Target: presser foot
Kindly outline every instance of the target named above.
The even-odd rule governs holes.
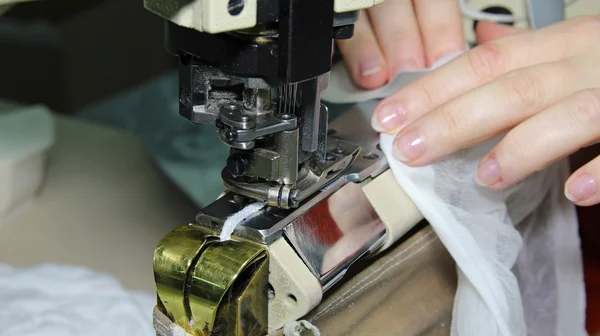
[[[252,199],[266,202],[268,206],[286,209],[297,208],[301,202],[313,195],[319,190],[343,175],[356,159],[361,151],[361,147],[330,137],[327,142],[327,148],[325,160],[321,162],[315,159],[308,160],[300,167],[297,180],[292,184],[283,184],[265,181],[261,182],[243,177],[234,177],[229,168],[223,169],[222,174],[223,182],[227,189],[242,196]]]

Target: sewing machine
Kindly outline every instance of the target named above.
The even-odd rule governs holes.
[[[231,148],[221,175],[227,192],[199,213],[195,223],[179,227],[161,241],[155,252],[154,267],[158,298],[154,324],[159,334],[172,335],[168,325],[174,323],[194,335],[264,335],[302,317],[319,303],[324,293],[343,277],[351,263],[386,249],[422,218],[402,191],[395,198],[408,205],[395,220],[382,220],[374,207],[385,208],[388,198],[381,195],[382,185],[396,184],[378,147],[379,136],[369,127],[370,111],[352,110],[328,125],[328,107],[321,103],[320,94],[328,85],[333,40],[351,38],[358,10],[376,5],[384,0],[269,0],[189,1],[145,0],[146,8],[166,19],[165,32],[167,50],[179,58],[179,112],[193,123],[212,125],[220,139]],[[231,240],[219,241],[219,233],[229,217],[255,202],[264,202],[266,207],[244,219],[236,228]],[[333,198],[349,199],[356,222],[333,217],[329,207]]]
[[[370,127],[370,110],[352,109],[328,125],[327,107],[320,102],[320,94],[327,86],[333,39],[351,38],[357,10],[376,5],[383,0],[145,0],[146,8],[166,19],[166,48],[180,59],[179,105],[181,115],[194,123],[208,124],[232,150],[221,175],[227,191],[198,214],[195,223],[179,227],[165,237],[156,249],[154,263],[158,305],[154,315],[156,331],[161,335],[176,335],[175,325],[194,335],[264,335],[302,317],[319,304],[324,294],[343,278],[351,264],[386,250],[422,218],[415,206],[396,184],[378,147],[378,136]],[[220,242],[219,234],[225,221],[248,205],[262,201],[268,206],[240,222],[231,240]],[[342,199],[352,205],[343,209],[352,216],[340,216],[332,211],[332,204]]]

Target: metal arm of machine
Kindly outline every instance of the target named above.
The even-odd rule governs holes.
[[[193,335],[264,335],[304,316],[320,302],[323,294],[342,278],[354,262],[387,248],[422,218],[412,202],[400,189],[397,194],[405,212],[391,220],[384,215],[391,209],[378,192],[383,184],[395,183],[385,160],[378,147],[378,134],[369,127],[370,109],[355,108],[328,126],[327,107],[321,103],[320,94],[328,85],[333,40],[352,37],[358,9],[370,7],[383,0],[203,0],[189,1],[145,0],[146,8],[165,18],[166,48],[179,58],[179,98],[180,114],[194,123],[214,125],[220,139],[230,147],[230,154],[221,175],[228,192],[201,211],[195,223],[178,228],[162,240],[155,252],[154,267],[158,298],[155,320],[156,331],[162,335],[171,335],[165,324],[173,323]],[[256,200],[266,202],[268,207],[241,223],[230,241],[220,242],[217,236],[227,218]],[[329,207],[332,199],[341,196],[357,202],[352,208],[361,220],[351,223],[333,217]]]
[[[232,149],[222,174],[225,187],[237,194],[248,198],[267,202],[269,206],[280,208],[296,208],[316,191],[334,180],[349,167],[356,154],[351,150],[342,155],[327,155],[327,107],[320,102],[320,94],[327,87],[331,62],[332,40],[352,37],[358,9],[372,6],[383,0],[229,0],[211,1],[207,0],[185,1],[145,0],[145,7],[166,19],[166,49],[180,58],[179,113],[194,123],[215,125],[221,140]]]
[[[234,232],[233,242],[218,243],[219,232],[226,218],[244,207],[244,198],[232,192],[226,194],[202,210],[195,223],[179,229],[160,243],[155,254],[155,272],[158,291],[160,316],[169,316],[169,321],[185,321],[177,323],[193,335],[264,335],[306,315],[320,302],[323,294],[344,277],[349,267],[357,260],[371,256],[389,247],[423,218],[408,197],[396,183],[378,147],[378,134],[371,129],[368,122],[372,107],[357,106],[344,114],[330,125],[329,154],[342,150],[356,150],[357,157],[342,175],[326,187],[319,190],[294,209],[267,208],[247,219]],[[262,262],[268,265],[267,287],[246,286],[243,290],[235,285],[237,278],[252,278],[238,266],[228,261],[231,257],[249,263],[248,250],[262,249],[266,254]],[[233,329],[210,329],[200,332],[189,325],[197,326],[198,320],[211,320],[214,326],[220,318],[216,314],[206,315],[209,311],[217,312],[218,308],[203,307],[208,304],[218,306],[246,321],[244,325],[252,325],[255,332],[239,327],[241,322],[229,324]],[[206,281],[197,277],[213,277],[216,270],[232,284],[221,288],[220,301],[211,298],[211,291],[199,286]],[[339,196],[352,201],[352,214],[359,220],[347,221],[332,214],[332,200]],[[229,291],[241,293],[238,300],[242,300],[248,295],[257,297],[254,301],[259,307],[246,305],[244,310],[240,301],[232,301],[228,295]],[[193,253],[182,251],[190,231],[197,232]],[[162,303],[172,302],[173,292],[180,302],[187,302],[189,308],[176,310]],[[216,251],[223,249],[221,254],[211,253],[212,258],[206,259],[207,250],[200,248],[208,243]],[[246,317],[252,310],[264,312],[261,321]],[[180,274],[179,278],[189,281],[173,281],[173,274]],[[240,302],[232,311],[232,302]],[[174,236],[186,232],[180,239]],[[206,260],[212,260],[218,267]],[[258,297],[268,299],[262,302]]]

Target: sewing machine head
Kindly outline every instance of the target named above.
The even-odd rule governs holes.
[[[337,119],[328,129],[328,111],[319,98],[329,81],[333,39],[351,38],[358,9],[370,7],[383,0],[145,0],[146,7],[166,19],[166,45],[168,50],[179,57],[179,98],[180,114],[195,123],[214,125],[221,140],[230,147],[230,153],[222,173],[222,179],[229,192],[201,210],[194,224],[180,227],[165,237],[155,251],[154,268],[158,296],[157,315],[157,330],[166,323],[175,323],[195,335],[262,335],[306,314],[320,302],[323,293],[339,280],[353,262],[375,252],[391,237],[369,202],[362,195],[362,187],[388,167],[377,146],[379,135],[370,128],[370,111],[354,110]],[[231,240],[219,241],[219,233],[228,218],[254,200],[267,202],[268,207],[245,219],[235,230]],[[329,202],[334,195],[343,196],[363,221],[352,223],[323,215],[329,212]]]
[[[270,207],[293,208],[345,171],[357,154],[357,149],[327,145],[327,108],[321,104],[320,95],[327,85],[331,66],[332,40],[352,37],[358,9],[372,6],[381,0],[352,1],[348,0],[245,0],[193,1],[183,5],[181,1],[169,0],[145,0],[146,7],[169,20],[166,27],[166,45],[168,50],[179,57],[179,96],[180,114],[195,123],[214,124],[221,140],[232,149],[221,176],[227,189],[247,198],[266,202]]]

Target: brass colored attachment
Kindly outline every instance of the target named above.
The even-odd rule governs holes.
[[[174,322],[191,334],[197,336],[229,335],[234,336],[262,336],[268,333],[268,254],[265,246],[237,238],[224,242],[220,242],[216,231],[194,224],[178,227],[162,239],[154,253],[154,271],[158,297],[158,308]]]

